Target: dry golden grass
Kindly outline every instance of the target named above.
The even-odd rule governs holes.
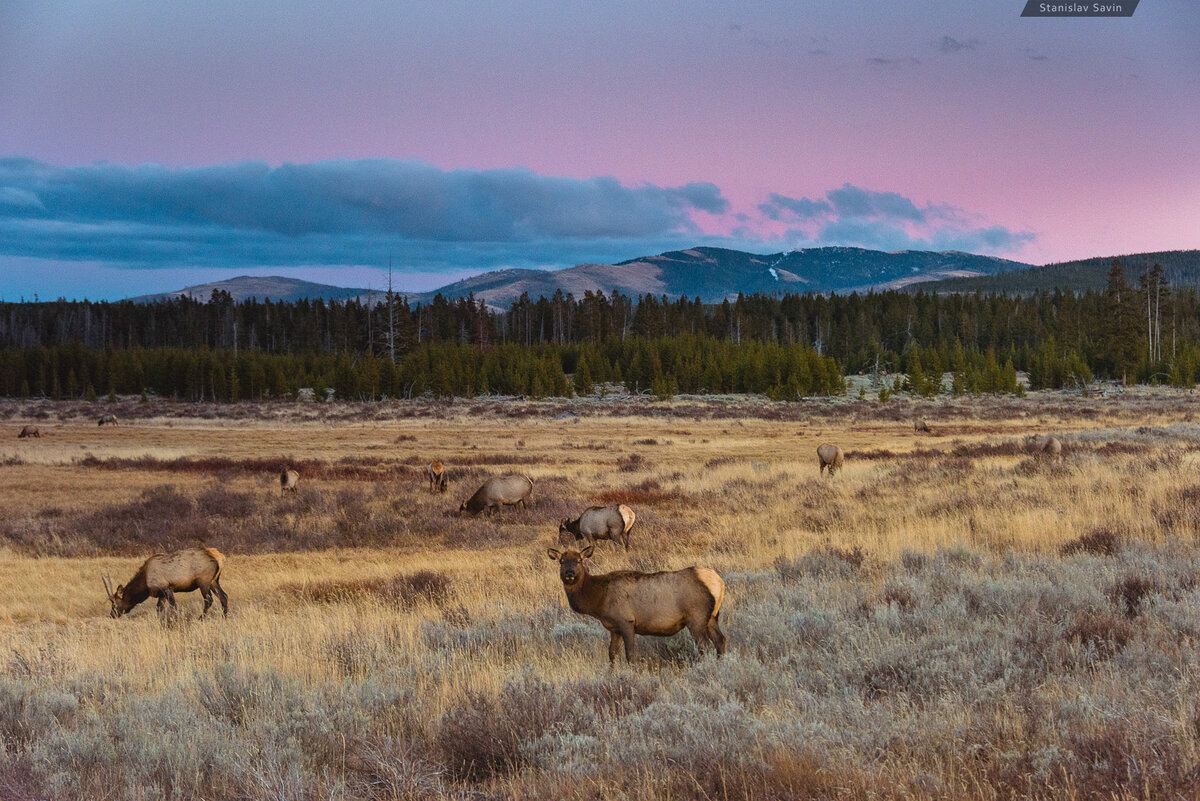
[[[273,415],[265,421],[146,417],[99,429],[90,418],[41,421],[43,440],[0,442],[0,798],[850,798],[1199,797],[1200,708],[1193,668],[1200,653],[1200,488],[1195,478],[1199,438],[1184,397],[1162,394],[1073,409],[1061,398],[928,404],[912,410],[870,403],[823,407],[806,419],[773,419],[781,404],[731,418],[658,403],[617,416],[529,403],[518,416],[480,414],[467,408],[417,418],[354,420]],[[665,641],[643,638],[644,662],[610,670],[600,624],[570,612],[545,548],[556,540],[558,519],[594,503],[622,499],[638,511],[629,554],[601,542],[593,569],[670,569],[703,562],[726,576],[728,657],[696,659],[686,634]],[[201,541],[224,550],[231,618],[196,621],[200,598],[181,594],[182,619],[161,626],[149,602],[119,621],[109,620],[100,575],[124,582],[151,550]],[[467,520],[452,513],[489,473],[525,472],[535,481],[533,508]],[[847,452],[846,468],[833,480],[818,479],[816,445],[833,440]],[[1031,457],[1029,436],[1054,432],[1067,448],[1061,463]],[[429,494],[421,469],[435,457],[451,468],[449,492]],[[297,494],[280,494],[277,465],[306,464]],[[932,421],[934,436],[912,430],[915,411]]]

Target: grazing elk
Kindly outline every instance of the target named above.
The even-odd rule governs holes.
[[[1048,436],[1038,449],[1038,454],[1043,457],[1054,459],[1060,459],[1062,452],[1062,444],[1058,439],[1052,436]]]
[[[98,421],[98,426],[111,425],[118,425],[118,420],[116,416],[110,413],[101,416]]]
[[[926,420],[922,419],[918,419],[914,421],[914,427],[915,431],[923,433],[932,433],[932,429]]]
[[[522,509],[532,500],[531,495],[533,483],[527,476],[519,474],[507,474],[502,476],[489,478],[469,499],[462,502],[458,511],[476,515],[486,510],[489,515],[502,505],[519,505]]]
[[[428,465],[426,470],[429,487],[429,492],[445,492],[447,488],[447,473],[444,465],[440,460],[435,460]]]
[[[287,491],[296,492],[300,475],[298,470],[286,468],[281,471],[280,477],[281,493]]]
[[[610,633],[609,660],[614,664],[620,644],[623,640],[627,662],[634,662],[635,635],[670,636],[687,627],[699,651],[704,640],[711,641],[719,657],[726,651],[726,639],[718,624],[725,591],[724,582],[714,570],[698,566],[676,571],[648,573],[624,571],[592,575],[586,571],[585,560],[592,556],[594,546],[588,545],[581,551],[548,549],[548,556],[559,563],[561,580],[571,609],[575,612],[597,618]]]
[[[635,512],[627,505],[620,504],[608,506],[594,506],[589,508],[574,520],[566,519],[561,520],[559,531],[560,543],[564,539],[563,535],[567,533],[573,534],[576,540],[588,539],[594,541],[605,539],[616,542],[620,538],[625,550],[629,551],[629,533],[636,520]]]
[[[118,618],[150,597],[156,597],[158,613],[162,615],[165,603],[169,604],[172,611],[178,611],[174,593],[200,590],[204,600],[204,607],[201,617],[205,616],[211,607],[213,592],[219,598],[224,616],[228,616],[228,597],[220,585],[220,577],[225,556],[216,549],[197,547],[178,551],[168,554],[156,554],[148,558],[129,582],[113,589],[109,576],[102,576],[111,606],[111,617]]]
[[[30,437],[39,438],[41,437],[39,428],[36,426],[27,425],[23,427],[18,435],[18,438],[25,438]]]
[[[839,470],[843,467],[844,459],[844,454],[841,448],[830,443],[823,443],[817,449],[820,473],[824,476],[824,472],[828,467],[828,474],[831,478],[838,469]]]

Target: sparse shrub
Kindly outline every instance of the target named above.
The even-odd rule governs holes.
[[[1068,542],[1062,545],[1060,549],[1061,554],[1068,555],[1082,553],[1105,556],[1113,556],[1119,552],[1124,538],[1110,528],[1101,527]]]
[[[647,469],[650,465],[640,453],[632,453],[618,460],[617,467],[618,471],[623,472],[634,472],[643,469]]]
[[[304,601],[314,603],[360,602],[370,600],[402,607],[411,607],[419,603],[445,604],[450,597],[451,579],[443,573],[425,570],[410,574],[398,575],[388,578],[359,579],[355,580],[315,582],[302,584],[287,583],[280,586],[281,592]]]
[[[588,733],[596,727],[594,713],[582,704],[577,696],[525,672],[506,685],[497,698],[469,690],[463,700],[447,709],[439,721],[436,744],[453,772],[463,779],[480,780],[507,773],[527,763],[537,751],[531,745],[547,735]]]
[[[1126,617],[1132,619],[1140,614],[1142,601],[1148,595],[1157,591],[1157,585],[1151,580],[1139,575],[1130,575],[1125,577],[1110,589],[1109,596],[1113,601],[1121,607]]]
[[[1074,616],[1070,625],[1064,633],[1064,638],[1070,641],[1075,641],[1085,647],[1092,648],[1100,658],[1107,658],[1122,650],[1133,636],[1133,628],[1129,621],[1108,612],[1085,612]]]

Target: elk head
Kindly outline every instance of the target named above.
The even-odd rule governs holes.
[[[548,549],[547,553],[550,559],[557,561],[560,565],[560,577],[565,587],[570,587],[576,584],[585,574],[586,570],[583,564],[583,560],[590,558],[594,550],[594,546],[590,544],[579,551],[572,548],[561,552],[553,548]]]
[[[124,585],[118,585],[114,590],[109,576],[103,574],[102,577],[107,595],[111,605],[110,617],[114,618],[119,618],[124,612],[128,611],[123,602],[123,597]]]

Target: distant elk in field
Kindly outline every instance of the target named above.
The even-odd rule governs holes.
[[[111,425],[118,425],[118,418],[113,414],[105,414],[100,417],[98,421],[98,426]]]
[[[698,566],[676,571],[648,573],[624,571],[592,575],[587,572],[585,562],[593,554],[593,545],[588,545],[580,551],[572,548],[564,551],[548,548],[548,556],[560,564],[560,577],[572,611],[597,618],[610,633],[609,660],[614,664],[620,644],[623,640],[627,662],[633,662],[635,654],[635,635],[670,636],[687,627],[699,650],[706,640],[712,643],[719,657],[726,651],[726,639],[718,623],[725,592],[724,582],[714,570]]]
[[[914,427],[915,431],[923,433],[932,433],[932,429],[926,420],[922,419],[918,419],[914,421]]]
[[[818,446],[817,451],[819,462],[819,471],[823,476],[827,468],[829,477],[831,477],[844,466],[844,454],[841,448],[830,443],[824,443]]]
[[[527,476],[518,474],[507,474],[502,476],[489,478],[469,499],[462,502],[458,511],[476,515],[486,510],[489,515],[502,505],[518,505],[524,509],[530,501],[533,483]]]
[[[1040,445],[1037,451],[1039,456],[1046,458],[1056,459],[1060,459],[1062,454],[1062,445],[1060,441],[1053,436],[1048,436]]]
[[[40,438],[41,436],[38,426],[27,425],[23,427],[18,435],[18,438],[28,438],[26,437]]]
[[[214,591],[220,601],[223,614],[228,615],[228,597],[219,583],[225,556],[214,548],[197,547],[178,551],[168,554],[156,554],[148,558],[129,582],[113,589],[109,576],[102,576],[111,606],[111,617],[118,618],[150,597],[158,598],[157,608],[161,617],[165,604],[169,604],[173,612],[178,610],[174,593],[200,590],[204,600],[204,607],[201,617],[205,617],[211,606]]]
[[[286,468],[281,471],[280,476],[281,492],[289,491],[296,492],[300,475],[298,470]]]
[[[445,492],[447,488],[447,473],[444,465],[440,460],[435,460],[427,466],[426,471],[430,492]]]
[[[608,506],[594,506],[587,509],[578,517],[573,520],[562,519],[559,530],[560,544],[564,539],[564,534],[571,533],[576,540],[588,539],[593,542],[606,539],[615,542],[619,539],[622,543],[625,550],[629,551],[629,533],[636,520],[635,512],[627,505],[620,504]]]

